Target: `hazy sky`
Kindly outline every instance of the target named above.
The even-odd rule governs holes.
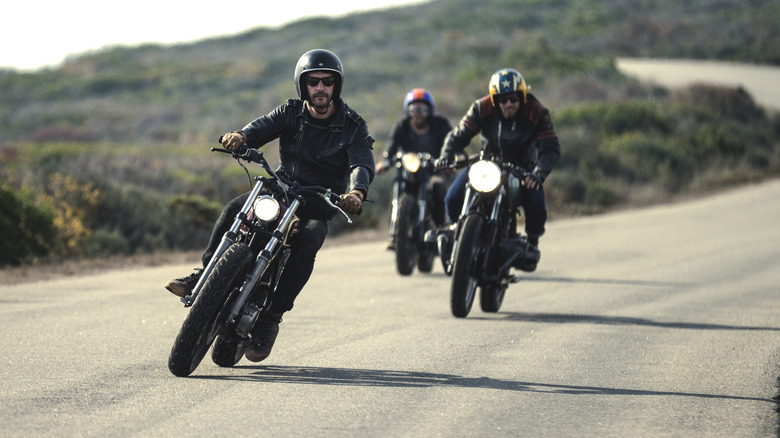
[[[321,16],[341,16],[356,12],[424,2],[428,0],[301,0],[275,1],[261,0],[223,0],[211,2],[171,0],[139,0],[115,3],[95,0],[11,0],[2,7],[3,20],[0,26],[0,66],[27,70],[59,64],[69,55],[81,53],[112,45],[133,45],[143,43],[165,43],[188,42],[216,36],[233,35],[258,26],[277,26],[306,17]]]

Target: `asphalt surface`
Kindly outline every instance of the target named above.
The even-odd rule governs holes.
[[[780,179],[684,203],[550,223],[543,241],[540,268],[510,288],[502,308],[497,314],[482,313],[477,303],[467,319],[452,318],[449,308],[449,280],[437,265],[432,275],[397,276],[392,255],[377,241],[326,247],[320,253],[314,275],[283,323],[273,354],[261,365],[242,360],[235,368],[220,368],[206,358],[190,378],[175,378],[167,369],[167,356],[187,310],[161,286],[169,279],[188,273],[191,264],[109,271],[95,275],[0,287],[0,425],[3,437],[74,436],[140,437],[197,436],[417,437],[422,436],[700,436],[749,437],[778,435],[777,384],[780,373],[780,226]]]

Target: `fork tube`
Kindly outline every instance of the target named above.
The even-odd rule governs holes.
[[[221,256],[235,241],[238,232],[242,223],[241,215],[246,213],[251,209],[254,202],[261,190],[264,184],[261,180],[253,188],[249,196],[236,217],[229,231],[224,234],[220,243],[210,260],[204,269],[199,280],[193,290],[192,294],[188,297],[180,298],[187,308],[193,304],[203,285]]]
[[[299,199],[294,199],[282,218],[279,224],[263,250],[261,250],[257,257],[253,268],[250,274],[242,286],[236,299],[231,309],[230,318],[231,321],[240,311],[249,295],[263,275],[271,260],[276,253],[276,249],[281,243],[289,227],[291,222],[295,218],[294,214],[300,204]]]
[[[395,237],[396,231],[396,226],[398,214],[398,202],[400,194],[400,174],[394,182],[393,187],[392,193],[391,210],[391,214],[389,226],[389,237],[392,241]]]
[[[417,224],[420,229],[420,236],[424,236],[425,226],[427,199],[427,183],[424,181],[419,184],[417,199],[418,211],[418,217]]]

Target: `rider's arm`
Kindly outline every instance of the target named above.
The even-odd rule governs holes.
[[[536,136],[539,153],[536,165],[533,171],[543,182],[551,172],[557,163],[561,154],[561,150],[559,140],[554,130],[548,111],[545,108],[537,124]]]
[[[357,128],[356,134],[353,138],[353,140],[348,146],[349,173],[348,192],[354,190],[361,191],[364,200],[367,195],[369,186],[374,177],[375,167],[373,148],[374,139],[370,135],[366,125],[363,121]]]
[[[466,114],[455,128],[450,131],[445,138],[444,143],[441,150],[440,157],[453,161],[456,154],[461,153],[476,135],[480,133],[482,129],[482,120],[481,113],[483,104],[482,99],[474,102]]]
[[[290,99],[287,103],[276,108],[269,113],[256,119],[248,124],[241,131],[247,136],[247,145],[252,148],[258,148],[279,137],[286,126],[291,126],[294,128],[297,126],[296,115],[300,110],[300,101]]]

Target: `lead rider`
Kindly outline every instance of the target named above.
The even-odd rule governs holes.
[[[309,51],[301,56],[295,68],[294,80],[299,99],[289,100],[269,113],[256,119],[240,130],[227,133],[219,139],[226,149],[237,151],[245,145],[251,148],[258,148],[275,139],[279,138],[280,168],[277,172],[302,185],[328,187],[336,193],[343,193],[339,206],[348,213],[359,213],[374,175],[375,164],[372,147],[374,140],[370,135],[365,121],[340,98],[344,83],[344,73],[341,60],[329,50],[318,49]],[[312,274],[316,255],[323,244],[328,231],[328,222],[338,213],[321,198],[309,198],[295,213],[301,220],[298,233],[291,239],[291,256],[282,275],[269,310],[260,318],[253,331],[253,340],[245,352],[248,360],[258,362],[268,357],[277,336],[283,313],[292,309],[294,301]],[[215,224],[207,247],[202,257],[203,267],[207,265],[232,221],[248,197],[247,193],[227,203]],[[178,297],[189,295],[201,276],[202,268],[197,268],[191,275],[170,282],[164,286]]]

